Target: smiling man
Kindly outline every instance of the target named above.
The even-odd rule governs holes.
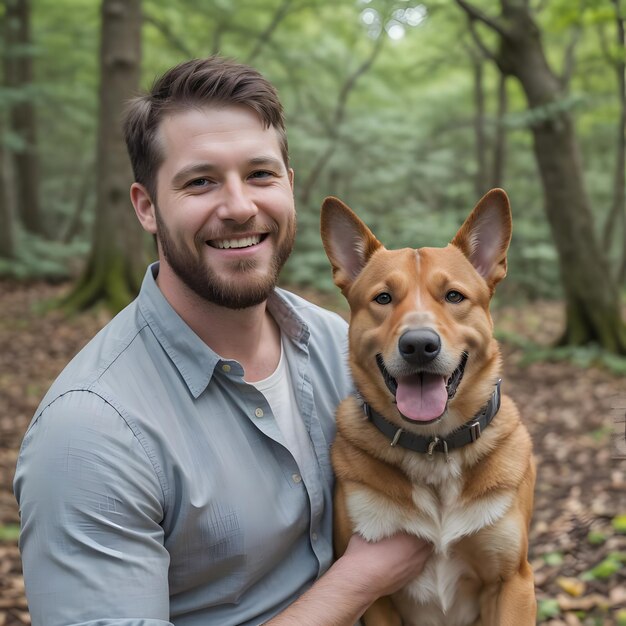
[[[165,117],[160,128],[161,149],[169,156],[160,167],[155,201],[143,185],[135,182],[130,193],[144,228],[158,236],[164,258],[158,282],[166,297],[175,297],[171,291],[181,281],[203,300],[233,309],[248,308],[264,302],[272,292],[280,270],[291,252],[295,236],[295,214],[293,196],[293,170],[288,169],[281,153],[278,135],[273,127],[263,127],[256,112],[244,105],[224,107],[215,105],[184,111]]]
[[[125,123],[126,138],[136,181],[131,188],[131,199],[142,228],[156,236],[159,260],[148,269],[139,297],[115,318],[69,364],[42,400],[23,442],[14,484],[22,519],[21,547],[28,601],[34,626],[84,626],[329,625],[352,625],[374,599],[393,592],[421,570],[430,549],[413,536],[397,535],[372,544],[355,535],[344,555],[332,564],[332,474],[328,450],[334,436],[334,408],[352,390],[345,365],[346,324],[339,318],[276,286],[277,278],[294,245],[296,219],[282,108],[272,85],[250,67],[215,57],[184,63],[165,73],[149,92],[130,103]]]

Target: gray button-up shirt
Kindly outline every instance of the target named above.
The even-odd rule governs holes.
[[[325,571],[331,563],[332,474],[328,450],[334,436],[334,409],[351,390],[347,369],[346,323],[339,317],[278,288],[267,303],[289,346],[289,365],[297,400],[314,452],[312,464],[299,467],[287,448],[264,396],[245,381],[240,363],[223,359],[206,346],[172,309],[155,283],[157,263],[148,270],[139,297],[107,325],[67,366],[41,403],[26,434],[19,457],[14,486],[23,522],[20,540],[28,601],[34,626],[165,626],[250,625],[263,623],[291,603]]]

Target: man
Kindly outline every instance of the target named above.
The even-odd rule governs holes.
[[[293,172],[289,167],[282,109],[274,88],[252,68],[217,58],[179,64],[157,81],[150,93],[131,102],[124,128],[136,180],[130,196],[142,227],[157,237],[159,262],[149,268],[139,296],[89,343],[62,373],[43,400],[24,439],[14,483],[22,520],[21,546],[27,595],[34,625],[141,626],[231,624],[352,625],[375,598],[395,590],[420,571],[429,549],[418,539],[401,534],[374,545],[354,536],[346,553],[331,566],[332,478],[328,449],[334,434],[333,409],[351,390],[345,367],[346,327],[342,319],[274,286],[281,268],[291,251],[295,234]]]

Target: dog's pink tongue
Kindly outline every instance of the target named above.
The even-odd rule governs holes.
[[[428,421],[433,420],[442,415],[445,409],[448,396],[444,377],[436,375],[423,373],[397,379],[398,386],[396,393],[397,408],[406,418],[417,421]]]

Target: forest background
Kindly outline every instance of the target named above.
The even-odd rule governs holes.
[[[330,283],[317,229],[320,201],[329,193],[341,197],[359,212],[388,246],[439,245],[447,241],[471,206],[491,187],[504,186],[512,199],[516,228],[505,297],[565,299],[566,322],[561,339],[564,344],[598,343],[611,352],[626,354],[626,329],[618,311],[626,279],[624,16],[619,0],[503,0],[496,2],[385,0],[212,0],[97,2],[93,0],[46,1],[4,0],[3,83],[0,92],[2,142],[0,207],[0,274],[58,279],[75,276],[85,259],[90,259],[68,308],[86,308],[101,299],[119,310],[135,293],[147,259],[154,255],[129,210],[126,188],[131,176],[118,126],[123,102],[178,60],[218,53],[254,64],[276,84],[285,103],[300,225],[298,245],[283,280],[328,290]]]
[[[540,619],[556,624],[626,624],[626,597],[614,591],[626,582],[625,447],[614,436],[625,420],[626,168],[625,0],[80,0],[3,0],[0,14],[0,402],[0,576],[0,624],[29,623],[16,551],[17,517],[10,484],[20,439],[39,398],[63,365],[111,315],[134,298],[148,262],[156,257],[152,241],[139,228],[127,195],[132,176],[118,124],[125,101],[176,62],[217,53],[254,65],[276,85],[285,106],[299,223],[297,247],[282,276],[282,283],[343,312],[319,238],[319,209],[324,196],[335,194],[349,204],[388,247],[445,245],[479,198],[491,187],[504,187],[511,200],[515,225],[507,280],[499,287],[494,307],[499,335],[513,368],[508,372],[515,400],[536,409],[529,424],[544,471],[532,551],[540,593]],[[565,459],[587,465],[586,474],[566,463]],[[553,440],[560,430],[568,433],[567,443]],[[562,533],[574,533],[569,545]]]

